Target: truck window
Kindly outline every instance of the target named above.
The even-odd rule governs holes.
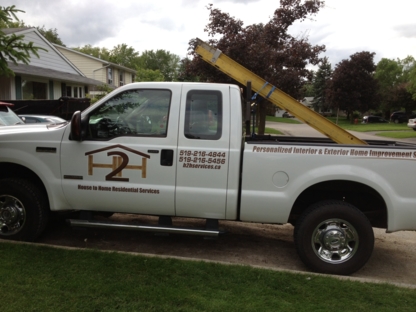
[[[163,137],[167,137],[167,128],[171,98],[171,91],[167,90],[149,90],[138,89],[134,90],[129,90],[116,95],[104,103],[89,115],[89,126],[87,139],[97,140],[109,140],[116,137],[123,136],[140,136]]]
[[[184,136],[190,139],[217,140],[220,139],[222,134],[222,94],[218,91],[194,90],[187,93]]]

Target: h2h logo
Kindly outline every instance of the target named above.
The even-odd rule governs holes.
[[[108,147],[87,152],[85,154],[88,158],[88,175],[93,175],[93,168],[109,168],[113,170],[110,173],[106,175],[105,181],[117,181],[128,182],[130,179],[122,177],[122,172],[124,169],[137,170],[141,170],[141,177],[146,179],[147,169],[147,159],[150,159],[150,155],[145,154],[141,152],[131,149],[122,145],[117,144]],[[99,163],[94,163],[94,154],[100,153],[107,151],[107,156],[112,157],[112,162],[107,164]],[[137,155],[141,156],[141,165],[129,165],[129,158],[127,154],[119,149],[121,149]]]

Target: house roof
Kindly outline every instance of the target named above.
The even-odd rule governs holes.
[[[20,28],[4,28],[0,30],[4,32],[3,33],[7,35],[10,34],[26,30],[30,29],[30,27],[24,27]]]
[[[54,70],[46,68],[29,65],[23,64],[18,64],[18,65],[9,62],[8,64],[9,68],[17,74],[29,75],[36,76],[40,76],[54,79],[58,80],[74,82],[86,84],[91,85],[100,85],[104,84],[100,81],[81,76],[69,73]]]
[[[61,57],[63,62],[65,62],[81,75],[85,76],[79,69],[55,48],[53,44],[46,39],[35,27],[22,27],[20,28],[5,28],[1,29],[6,35],[13,34],[20,35],[24,35],[24,36],[28,33],[32,32],[36,33],[43,42],[51,49]]]
[[[56,48],[66,50],[71,52],[100,62],[104,64],[105,65],[110,65],[116,68],[118,68],[132,73],[136,73],[136,70],[114,63],[92,56],[78,51],[73,49],[68,48],[60,45],[54,44],[53,44]]]

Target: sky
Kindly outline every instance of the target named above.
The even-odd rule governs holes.
[[[92,0],[2,0],[0,6],[14,5],[26,13],[18,13],[18,18],[28,25],[56,29],[59,36],[67,47],[81,47],[87,44],[110,49],[119,44],[125,43],[140,53],[145,51],[162,49],[178,55],[182,58],[186,56],[189,40],[197,37],[205,41],[209,39],[208,34],[203,30],[209,21],[208,3],[212,3],[214,7],[242,21],[245,26],[261,23],[266,24],[272,17],[275,10],[279,7],[280,1],[263,0]],[[333,67],[338,63],[355,53],[363,51],[375,52],[375,64],[383,58],[402,59],[410,55],[416,58],[416,21],[414,17],[415,1],[409,0],[326,0],[326,5],[313,19],[298,23],[289,28],[289,33],[294,36],[307,35],[312,45],[326,45],[326,52],[322,53],[321,57],[327,56]]]

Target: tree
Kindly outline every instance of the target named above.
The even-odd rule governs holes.
[[[115,46],[110,52],[109,61],[129,68],[137,68],[137,67],[139,63],[139,53],[132,47],[128,47],[126,43],[125,45],[123,42],[123,44]]]
[[[326,94],[329,82],[330,82],[333,71],[327,57],[325,57],[320,65],[318,70],[314,76],[313,83],[313,96],[314,98],[312,103],[316,111],[320,108],[325,111],[329,108],[330,104],[327,100]]]
[[[332,76],[332,79],[329,84],[327,99],[333,107],[346,111],[352,122],[354,118],[353,114],[354,110],[363,113],[371,109],[377,108],[379,103],[378,84],[374,77],[374,72],[376,68],[373,60],[375,53],[365,51],[352,54],[349,60],[343,60],[337,64]]]
[[[416,73],[415,60],[411,55],[402,60],[398,59],[395,60],[383,58],[377,65],[375,75],[380,87],[381,107],[387,118],[392,110],[400,110],[404,108],[407,112],[409,112],[416,108],[416,102],[412,101],[412,72]]]
[[[312,72],[305,67],[309,63],[315,65],[320,61],[319,54],[325,50],[325,46],[314,46],[309,43],[306,35],[294,37],[288,33],[288,28],[297,21],[302,21],[316,14],[323,5],[323,1],[281,0],[279,8],[274,11],[274,15],[267,24],[254,24],[243,28],[243,22],[215,8],[210,4],[207,8],[210,12],[209,22],[204,29],[211,38],[208,43],[217,48],[236,61],[277,87],[296,98],[300,98],[303,84],[311,78]],[[236,83],[232,79],[203,61],[195,54],[196,38],[190,41],[189,50],[193,60],[186,65],[187,76],[199,76],[201,81],[207,81],[229,83]],[[260,119],[258,130],[260,134],[264,133],[265,125],[265,101],[260,101],[259,105]]]
[[[106,84],[103,84],[96,86],[95,94],[94,95],[88,94],[86,94],[86,97],[91,99],[90,100],[91,105],[93,104],[105,96],[113,90],[111,87]]]
[[[43,27],[36,27],[39,32],[51,43],[57,44],[63,46],[65,46],[61,39],[60,38],[57,32],[57,29],[46,29],[45,26],[41,26]]]
[[[32,54],[39,57],[38,51],[39,49],[46,50],[42,48],[34,46],[32,42],[26,43],[23,41],[24,37],[23,35],[18,36],[14,34],[7,35],[2,31],[0,29],[0,76],[4,75],[7,76],[13,76],[14,72],[9,68],[8,63],[10,61],[17,65],[19,61],[25,64],[29,64],[30,60]],[[0,7],[0,21],[6,25],[11,23],[13,19],[18,20],[16,13],[19,12],[24,12],[24,11],[16,9],[14,5],[9,7]]]
[[[189,82],[198,82],[200,81],[200,77],[198,75],[192,74],[188,71],[187,72],[187,68],[191,65],[188,65],[192,62],[190,58],[186,57],[180,61],[178,73],[178,81]]]
[[[139,68],[137,71],[136,77],[136,81],[140,82],[149,81],[164,81],[165,79],[164,75],[158,70],[147,69]]]
[[[406,76],[408,83],[407,87],[407,91],[411,94],[413,99],[416,100],[416,61],[413,57],[409,56],[405,59],[409,62],[406,62],[407,68],[406,66],[407,71],[407,75]]]
[[[163,50],[155,50],[157,51],[149,50],[145,50],[140,57],[140,63],[139,67],[142,69],[153,70],[155,71],[158,69],[163,76],[165,81],[177,81],[178,77],[180,62],[180,57],[167,51]]]
[[[73,48],[75,50],[85,54],[90,55],[94,57],[99,58],[103,60],[108,61],[110,60],[110,52],[107,48],[93,47],[92,45],[88,44],[86,46]]]

